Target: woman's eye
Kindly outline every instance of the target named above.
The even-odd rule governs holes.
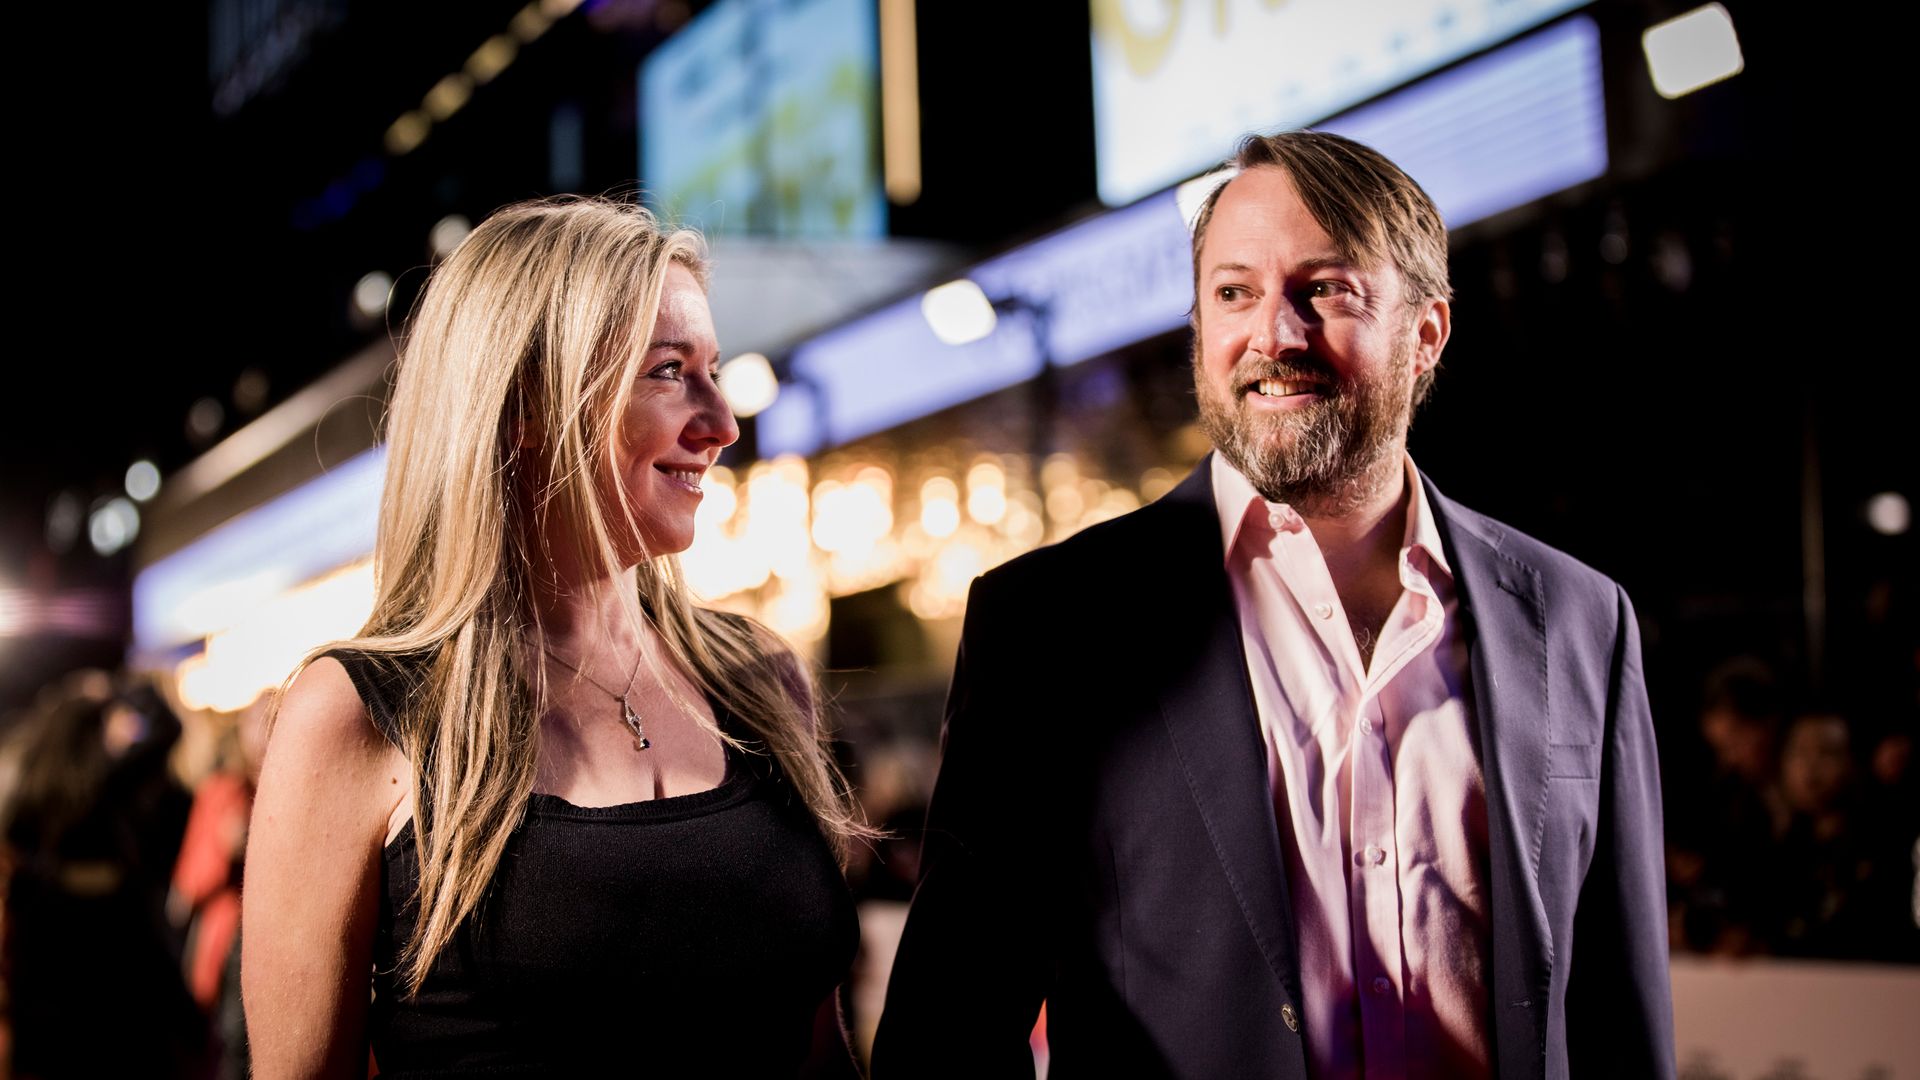
[[[665,379],[671,381],[679,381],[682,376],[683,362],[678,360],[673,360],[662,364],[653,369],[648,375],[653,378]]]

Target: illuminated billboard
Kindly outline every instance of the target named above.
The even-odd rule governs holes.
[[[877,121],[877,14],[873,0],[720,0],[648,56],[639,78],[641,179],[647,204],[674,219],[715,234],[832,238],[884,236],[887,212],[879,168]]]
[[[942,345],[923,315],[918,297],[905,299],[801,343],[792,353],[793,383],[757,422],[761,453],[813,454],[1018,383],[1035,375],[1045,363],[1067,366],[1184,325],[1193,297],[1190,238],[1176,191],[1168,190],[1089,219],[984,261],[966,272],[987,296],[1046,316],[1002,318],[987,337],[961,345]],[[1575,16],[1316,126],[1370,144],[1400,165],[1429,193],[1449,228],[1456,228],[1604,175],[1608,165],[1599,29],[1590,18]]]
[[[1581,5],[1585,0],[1384,0],[1359,4],[1344,0],[1187,0],[1091,0],[1097,170],[1100,199],[1110,205],[1122,205],[1203,171],[1226,156],[1242,134],[1308,126]]]

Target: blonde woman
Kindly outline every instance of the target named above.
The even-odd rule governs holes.
[[[383,1075],[819,1075],[853,1071],[832,1001],[853,957],[858,932],[840,866],[848,843],[867,834],[822,743],[805,668],[769,634],[746,620],[693,607],[679,581],[674,555],[691,544],[702,476],[739,432],[714,380],[718,361],[698,236],[662,228],[644,209],[597,199],[514,205],[485,221],[431,277],[403,346],[388,428],[388,467],[376,554],[376,610],[360,635],[309,658],[285,691],[265,758],[246,871],[243,985],[257,1076],[365,1075],[369,1043]]]

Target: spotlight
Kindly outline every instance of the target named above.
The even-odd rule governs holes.
[[[993,333],[998,320],[993,306],[976,282],[964,278],[933,288],[923,295],[921,303],[923,315],[937,338],[946,345],[964,345],[982,339]]]
[[[1642,42],[1655,88],[1664,98],[1675,99],[1741,72],[1744,64],[1739,42],[1729,14],[1719,3],[1712,3],[1656,25],[1643,32]]]

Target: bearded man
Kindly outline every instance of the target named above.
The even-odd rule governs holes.
[[[1051,1077],[1534,1077],[1674,1075],[1657,762],[1633,611],[1618,585],[1564,554],[1443,497],[1405,451],[1410,413],[1427,392],[1451,330],[1445,227],[1424,191],[1378,152],[1335,135],[1293,132],[1249,139],[1194,224],[1193,368],[1202,424],[1216,449],[1165,499],[994,570],[974,583],[947,712],[942,768],[928,816],[920,880],[892,976],[873,1059],[876,1078],[1032,1076],[1028,1034],[1044,1001]]]

